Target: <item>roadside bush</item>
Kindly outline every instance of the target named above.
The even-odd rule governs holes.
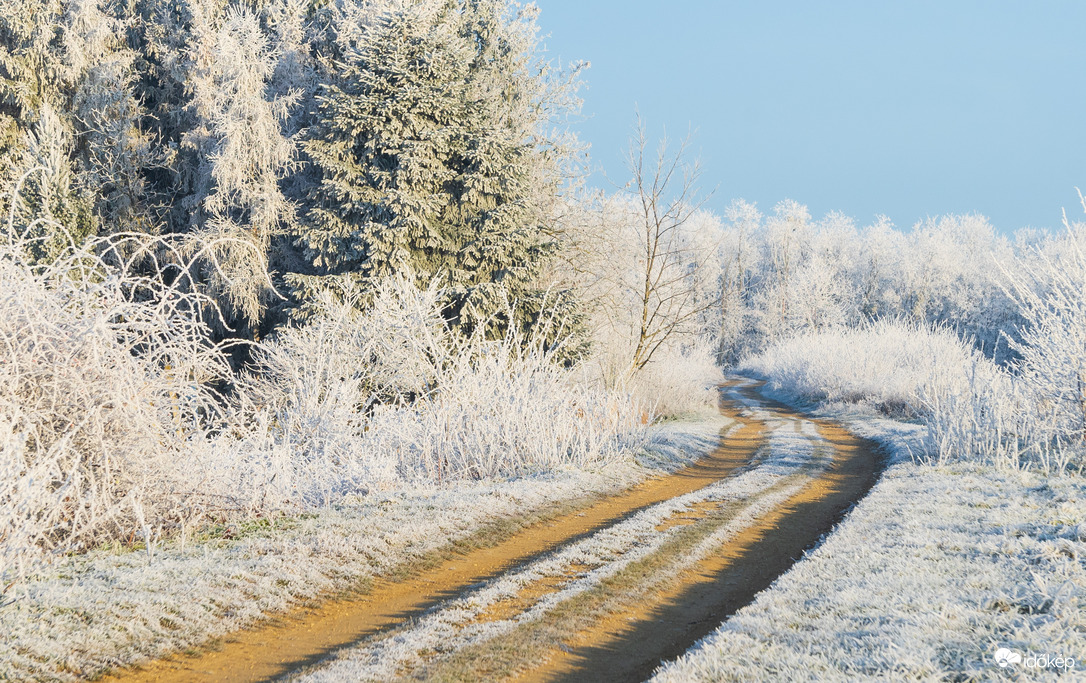
[[[855,329],[839,328],[801,334],[770,346],[763,352],[740,363],[739,368],[765,376],[777,387],[797,396],[817,401],[863,403],[890,414],[915,417],[925,412],[924,397],[967,385],[973,366],[981,362],[980,356],[948,330],[895,320],[881,321]]]
[[[306,324],[283,330],[258,352],[259,373],[250,377],[248,394],[272,413],[274,439],[286,443],[299,461],[339,463],[338,467],[369,471],[371,483],[510,476],[565,466],[589,467],[601,464],[637,440],[646,412],[632,396],[579,384],[580,370],[561,368],[539,342],[525,341],[512,332],[496,342],[477,335],[466,339],[452,333],[440,316],[440,292],[432,288],[422,291],[403,278],[382,282],[375,303],[359,313],[356,291],[337,297],[320,295]]]
[[[281,330],[273,339],[255,348],[256,370],[239,379],[232,374],[223,346],[211,344],[201,316],[211,303],[188,290],[182,276],[163,286],[165,266],[144,277],[157,255],[173,253],[165,240],[121,236],[75,248],[50,266],[32,267],[23,260],[17,238],[0,252],[0,557],[6,575],[18,576],[49,551],[79,550],[109,539],[141,539],[150,554],[162,534],[185,530],[202,519],[312,508],[376,486],[519,475],[563,467],[599,467],[638,443],[648,411],[628,394],[583,386],[580,370],[561,368],[542,347],[509,335],[497,341],[453,336],[440,315],[440,291],[417,289],[401,278],[380,285],[374,302],[360,312],[354,295],[320,297],[308,322]]]
[[[1052,467],[1086,468],[1086,253],[1082,250],[1086,244],[1086,224],[1067,225],[1068,231],[1064,238],[1049,245],[1049,253],[1037,248],[1019,263],[1020,278],[1012,280],[1008,293],[1017,301],[1026,324],[1020,332],[1020,341],[1011,341],[1011,347],[1019,356],[1017,367],[1020,379],[1038,415],[1040,445],[1053,455]]]
[[[1046,472],[1066,472],[1076,453],[1053,431],[1052,404],[1048,390],[1039,390],[1031,376],[1030,349],[1023,346],[1016,350],[1025,354],[1021,376],[996,365],[948,330],[896,321],[881,321],[859,329],[843,329],[804,334],[774,345],[742,363],[740,368],[767,377],[774,387],[799,397],[816,401],[864,404],[891,415],[922,420],[927,427],[927,449],[914,457],[931,462],[966,460],[985,462],[1006,468],[1042,467]]]
[[[85,548],[107,537],[139,533],[150,545],[153,528],[182,524],[199,508],[192,444],[206,441],[212,424],[220,430],[229,418],[214,388],[229,380],[230,370],[223,347],[210,343],[201,312],[208,310],[209,301],[191,291],[180,254],[164,240],[140,235],[118,235],[64,248],[46,265],[32,261],[34,239],[15,234],[9,227],[6,242],[0,248],[0,570],[19,573],[43,551]],[[65,234],[58,225],[52,234]]]
[[[717,410],[719,398],[717,386],[724,379],[722,371],[715,361],[715,355],[705,344],[681,349],[675,348],[665,350],[641,369],[632,373],[627,385],[631,394],[644,404],[651,407],[655,416],[669,418],[703,414],[714,414]]]

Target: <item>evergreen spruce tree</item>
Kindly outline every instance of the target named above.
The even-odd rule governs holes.
[[[448,187],[453,178],[446,162],[461,112],[455,86],[465,78],[469,60],[453,30],[453,6],[430,3],[386,14],[369,27],[356,45],[347,30],[340,31],[342,61],[325,60],[324,68],[329,79],[318,99],[317,119],[308,131],[304,147],[321,176],[314,206],[309,211],[302,239],[315,266],[325,274],[356,272],[373,279],[414,268],[421,277],[440,263],[449,246],[441,243],[440,212],[451,200]]]
[[[535,285],[540,266],[554,245],[548,230],[549,203],[558,192],[562,165],[569,149],[546,135],[557,102],[570,91],[536,60],[534,10],[519,11],[502,0],[444,0],[411,3],[388,11],[357,31],[340,30],[340,54],[324,62],[325,84],[304,145],[321,182],[298,237],[317,274],[295,278],[303,292],[332,277],[349,277],[364,282],[395,273],[412,273],[421,284],[437,277],[448,293],[447,317],[466,334],[480,329],[498,335],[510,325],[531,325],[543,306],[554,306]]]
[[[542,262],[557,246],[547,230],[549,203],[558,192],[553,142],[542,138],[543,126],[549,123],[553,92],[545,68],[532,63],[535,46],[535,7],[510,15],[511,7],[503,0],[467,0],[460,14],[459,38],[476,49],[461,93],[463,117],[449,166],[454,170],[453,200],[444,210],[445,223],[450,226],[456,250],[448,266],[459,321],[471,328],[498,322],[500,327],[515,321],[505,319],[506,296],[514,297],[518,307],[514,314],[521,325],[535,321],[542,307],[560,305],[564,300],[553,296],[549,302],[534,286]]]

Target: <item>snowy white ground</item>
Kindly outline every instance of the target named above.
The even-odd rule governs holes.
[[[721,416],[656,426],[639,465],[629,460],[592,472],[573,470],[503,482],[469,483],[426,490],[374,493],[301,518],[284,519],[274,530],[249,531],[232,540],[216,540],[180,547],[175,544],[156,549],[152,559],[144,551],[121,554],[100,552],[60,560],[4,597],[15,601],[0,608],[0,680],[74,680],[111,667],[127,665],[206,642],[315,595],[356,585],[361,579],[385,573],[499,519],[518,516],[587,494],[621,489],[654,472],[671,469],[714,446],[726,420]]]
[[[825,681],[896,680],[1086,680],[1086,480],[1079,477],[1052,478],[967,465],[934,468],[911,463],[922,427],[832,407],[823,413],[847,423],[856,433],[882,441],[893,454],[891,464],[878,484],[823,543],[753,601],[681,658],[660,668],[653,682],[818,680]],[[1004,647],[1022,660],[1000,667],[995,653]]]

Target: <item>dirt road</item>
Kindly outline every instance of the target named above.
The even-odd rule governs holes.
[[[318,680],[409,679],[642,680],[661,662],[682,653],[791,566],[875,481],[878,460],[872,445],[835,426],[817,421],[760,397],[749,381],[737,380],[724,389],[723,412],[738,421],[715,452],[686,468],[522,530],[492,546],[472,550],[405,579],[377,583],[364,596],[327,603],[230,638],[218,650],[194,656],[176,656],[109,679],[119,681],[252,681],[286,677]]]

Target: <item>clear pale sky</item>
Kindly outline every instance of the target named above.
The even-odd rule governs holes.
[[[638,109],[653,140],[694,134],[693,150],[704,166],[703,187],[717,190],[708,207],[720,212],[737,196],[756,202],[765,213],[785,197],[807,204],[816,217],[837,209],[865,224],[884,213],[902,229],[931,214],[978,212],[988,216],[998,229],[1010,231],[1022,226],[1059,227],[1062,207],[1072,219],[1083,216],[1074,187],[1086,188],[1086,2],[1044,0],[1032,2],[966,1],[708,1],[536,0],[549,58],[591,61],[583,92],[585,120],[576,123],[581,139],[591,144],[592,163],[618,184],[627,180],[623,157]],[[591,184],[611,187],[597,171]]]

